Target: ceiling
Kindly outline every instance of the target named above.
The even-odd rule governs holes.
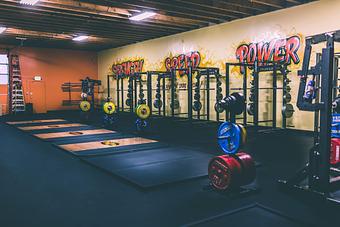
[[[0,37],[0,44],[61,48],[72,49],[93,50],[97,51],[113,47],[117,47],[150,39],[169,35],[251,16],[265,13],[313,1],[314,0],[123,0],[119,1],[105,0],[41,0],[34,6],[19,5],[19,0],[0,0],[0,25],[8,28]],[[134,22],[128,19],[132,15],[144,11],[152,11],[158,13],[153,17],[140,22]],[[71,40],[75,35],[86,35],[90,37],[87,41],[78,43]]]

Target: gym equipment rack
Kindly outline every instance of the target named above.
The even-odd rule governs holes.
[[[252,123],[255,128],[257,128],[261,122],[272,122],[271,128],[276,129],[277,127],[277,120],[276,116],[277,108],[277,90],[280,89],[287,90],[287,84],[285,81],[289,72],[286,64],[282,64],[277,62],[270,62],[260,63],[256,59],[254,63],[225,63],[226,67],[226,72],[225,95],[227,98],[230,94],[230,91],[242,91],[247,104],[248,100],[247,94],[249,89],[247,83],[248,67],[253,71],[251,73],[254,80],[254,109],[253,122],[249,122],[247,118],[247,111],[244,111],[242,117],[237,117],[237,119],[230,119],[237,116],[231,116],[230,111],[226,111],[225,116],[226,121],[232,120],[230,121],[234,122],[237,120],[243,120],[243,125],[246,126],[250,123]],[[259,89],[268,89],[272,90],[273,99],[272,102],[272,119],[264,121],[259,121],[258,112],[259,114]],[[243,78],[243,83],[242,87],[234,88],[230,88],[230,66],[239,66],[241,70],[242,80]],[[259,77],[262,72],[272,72],[273,81],[272,82],[272,87],[261,88],[259,85]],[[277,88],[278,73],[282,73],[283,83],[283,87]],[[282,128],[287,128],[286,118],[282,113]],[[284,96],[285,92],[282,93],[283,105],[285,104],[284,100]]]
[[[333,193],[339,190],[340,178],[340,172],[339,168],[331,167],[330,162],[331,138],[332,108],[332,102],[337,92],[338,72],[337,57],[334,53],[334,42],[340,42],[340,31],[336,31],[329,33],[324,33],[312,36],[306,38],[306,43],[303,61],[302,68],[298,73],[300,80],[298,95],[297,105],[300,110],[313,112],[315,113],[314,140],[314,145],[309,154],[309,162],[291,178],[287,180],[279,180],[279,183],[286,189],[301,192],[323,199],[328,202],[332,202],[338,205],[340,204],[340,198]],[[304,98],[308,76],[313,76],[313,81],[315,78],[316,96],[314,103],[308,101]],[[310,68],[310,62],[312,51],[312,45],[326,42],[326,46],[322,49],[322,53],[317,54],[316,64]]]

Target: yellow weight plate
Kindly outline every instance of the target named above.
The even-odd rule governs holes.
[[[136,109],[136,113],[139,118],[143,119],[147,119],[150,115],[151,112],[149,106],[145,104],[143,104],[139,105]]]
[[[105,113],[110,115],[114,113],[116,109],[116,107],[114,103],[110,102],[106,102],[103,106],[103,110]]]
[[[241,130],[242,138],[242,144],[245,145],[246,143],[247,137],[247,133],[246,129],[243,125],[239,124],[238,125]]]
[[[81,101],[80,105],[80,109],[84,112],[88,112],[90,110],[91,106],[90,102],[86,101]]]
[[[106,140],[108,141],[102,141],[101,144],[109,146],[117,146],[120,144],[118,142],[110,140]]]

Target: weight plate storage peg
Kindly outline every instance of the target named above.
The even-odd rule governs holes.
[[[239,149],[241,145],[242,141],[242,134],[241,130],[236,124],[229,122],[224,122],[220,127],[219,126],[217,138],[218,136],[218,143],[224,153],[229,154],[236,154]]]
[[[148,106],[145,104],[140,104],[142,105],[138,105],[136,109],[136,113],[139,118],[144,120],[148,118],[150,116],[151,112],[149,106]]]
[[[85,101],[81,101],[80,103],[80,107],[81,111],[86,112],[88,112],[91,108],[91,106],[90,102],[83,100]]]
[[[111,115],[112,114],[115,112],[116,108],[115,104],[111,102],[106,102],[103,106],[104,113]]]
[[[283,116],[285,116],[287,118],[291,118],[293,116],[294,112],[294,108],[292,104],[287,104],[283,106],[282,111]]]

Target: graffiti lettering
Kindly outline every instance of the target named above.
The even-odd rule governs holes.
[[[181,76],[187,73],[186,72],[185,70],[180,70],[180,69],[184,69],[190,67],[196,68],[199,67],[201,60],[201,56],[199,52],[197,51],[193,52],[189,53],[191,54],[181,54],[177,56],[171,57],[167,57],[164,62],[165,64],[166,70],[169,71],[172,69],[179,69],[179,76],[180,74]]]
[[[112,71],[114,75],[128,75],[139,72],[142,72],[143,69],[144,59],[139,60],[133,61],[128,61],[117,64],[112,65]]]
[[[258,59],[259,64],[264,64],[267,62],[272,61],[281,63],[292,64],[290,63],[298,64],[300,61],[298,54],[298,52],[300,45],[300,38],[297,36],[293,36],[286,39],[274,39],[269,42],[261,42],[257,43],[243,44],[238,47],[236,51],[236,58],[240,61],[238,62],[254,63],[255,59]]]

